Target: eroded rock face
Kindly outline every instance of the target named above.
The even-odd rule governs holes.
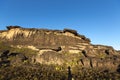
[[[26,45],[43,46],[52,46],[67,45],[76,45],[74,44],[84,42],[86,43],[90,43],[90,40],[87,38],[83,36],[78,34],[77,32],[67,29],[66,29],[62,31],[58,30],[54,30],[40,29],[29,29],[13,26],[8,27],[9,30],[5,31],[1,31],[0,33],[0,37],[3,41],[5,40],[14,45],[18,45],[21,44]]]
[[[117,70],[117,69],[120,64],[120,51],[118,51],[114,50],[111,46],[97,45],[95,45],[91,44],[89,39],[84,36],[79,34],[74,30],[68,29],[60,30],[56,30],[38,29],[32,29],[22,28],[18,26],[9,26],[7,31],[0,31],[0,39],[3,43],[11,45],[12,47],[23,48],[28,48],[37,51],[37,55],[36,55],[32,57],[32,61],[33,63],[50,64],[56,64],[61,65],[74,66],[78,65],[81,67],[90,68],[105,69],[114,70],[112,71]]]

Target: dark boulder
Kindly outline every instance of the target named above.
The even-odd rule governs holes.
[[[76,37],[78,34],[76,30],[68,29],[65,28],[63,31],[64,33],[67,32],[73,33]]]
[[[7,28],[8,30],[16,28],[22,28],[19,26],[7,26]]]

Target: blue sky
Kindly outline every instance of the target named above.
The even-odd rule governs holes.
[[[120,49],[120,36],[119,38],[120,30],[120,0],[0,0],[0,29],[4,29],[9,25],[18,25],[24,27],[35,28],[39,28],[58,29],[69,28],[77,30],[80,34],[84,34],[86,37],[90,38],[93,44],[100,44],[112,46],[116,49]]]

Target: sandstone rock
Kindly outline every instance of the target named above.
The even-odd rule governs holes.
[[[61,55],[56,52],[48,51],[43,52],[41,55],[39,55],[37,56],[35,60],[37,60],[35,61],[41,63],[44,64],[42,63],[49,64],[59,64],[59,65],[63,64],[63,58],[62,60]]]
[[[24,48],[28,48],[37,51],[36,53],[37,54],[32,57],[34,61],[33,61],[34,63],[49,64],[47,65],[52,64],[62,65],[73,66],[78,65],[87,68],[94,68],[106,70],[106,69],[110,69],[114,71],[117,70],[119,71],[120,68],[118,67],[120,63],[120,51],[113,50],[115,49],[110,46],[100,45],[94,45],[90,43],[90,39],[85,37],[84,35],[81,35],[77,33],[77,31],[69,29],[59,30],[38,29],[33,28],[29,29],[27,28],[23,28],[19,26],[8,26],[7,29],[9,30],[1,30],[0,33],[0,39],[1,43],[8,44],[6,45],[11,45],[11,47],[15,47],[20,49]],[[15,59],[12,59],[11,63],[20,63],[28,58],[25,55],[21,54],[13,54],[6,51],[7,52],[2,53],[0,57],[1,61],[3,56],[6,56],[6,59],[8,59],[8,57],[15,57]]]
[[[70,50],[67,52],[74,54],[75,53],[79,54],[81,51],[80,50],[76,50],[72,49],[74,50]]]

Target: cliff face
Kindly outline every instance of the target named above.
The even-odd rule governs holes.
[[[36,55],[32,56],[31,58],[31,62],[33,63],[52,64],[65,65],[70,66],[74,66],[78,65],[82,67],[89,68],[93,68],[106,69],[115,70],[118,68],[120,61],[120,56],[119,51],[114,50],[112,47],[108,46],[99,45],[95,45],[91,44],[89,39],[84,36],[79,34],[74,30],[68,29],[60,30],[56,30],[38,29],[30,29],[24,28],[17,26],[8,26],[7,29],[9,30],[1,31],[0,32],[0,41],[5,44],[11,45],[11,47],[24,48],[28,48],[36,51]]]

